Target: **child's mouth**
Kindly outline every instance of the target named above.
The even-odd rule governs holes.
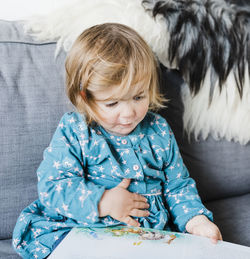
[[[126,127],[130,127],[134,124],[132,123],[128,123],[124,124],[120,124],[120,126],[126,128]]]

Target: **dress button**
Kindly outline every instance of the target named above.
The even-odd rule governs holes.
[[[125,145],[126,143],[127,145],[127,140],[125,139],[124,139],[120,142]]]
[[[140,168],[139,167],[136,163],[133,167],[133,170],[136,171]]]

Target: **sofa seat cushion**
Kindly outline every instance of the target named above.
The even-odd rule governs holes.
[[[12,240],[10,239],[6,239],[8,240],[0,240],[0,258],[3,259],[20,259],[21,257],[16,253],[12,247]]]
[[[250,193],[245,195],[224,199],[206,203],[207,208],[213,211],[215,223],[218,225],[222,233],[223,239],[225,241],[231,242],[247,246],[250,246]]]

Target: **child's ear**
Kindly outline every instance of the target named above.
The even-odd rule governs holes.
[[[84,91],[80,91],[80,94],[84,101],[86,100],[86,92]]]

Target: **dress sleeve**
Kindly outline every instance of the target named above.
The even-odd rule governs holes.
[[[103,186],[100,186],[86,180],[84,174],[84,168],[85,164],[82,150],[81,143],[78,138],[76,123],[76,119],[73,115],[66,114],[62,118],[49,146],[44,152],[44,157],[37,171],[38,179],[38,192],[41,202],[48,208],[53,210],[57,213],[77,221],[80,224],[92,224],[99,221],[98,204],[102,196],[105,189]]]
[[[174,223],[181,232],[185,232],[187,230],[185,228],[188,221],[195,216],[200,215],[206,215],[212,221],[212,213],[206,209],[202,203],[197,191],[195,181],[191,178],[189,176],[188,170],[184,164],[177,145],[174,135],[172,131],[168,126],[169,133],[167,137],[168,148],[166,149],[167,155],[167,161],[164,169],[166,177],[166,181],[164,184],[164,194],[166,201],[168,207]]]

